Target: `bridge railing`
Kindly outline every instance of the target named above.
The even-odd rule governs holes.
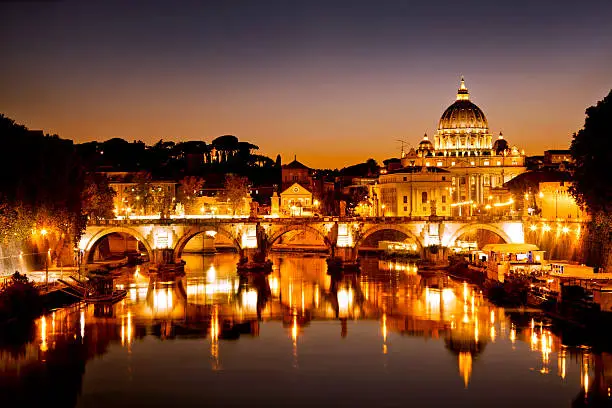
[[[494,222],[515,221],[538,221],[530,217],[529,219],[518,215],[493,216],[487,215],[478,215],[474,216],[451,217],[447,216],[429,216],[409,217],[405,216],[395,217],[386,216],[384,217],[345,217],[333,216],[311,217],[285,217],[281,218],[261,217],[219,218],[210,217],[206,218],[197,218],[193,217],[185,218],[153,218],[147,219],[141,218],[89,220],[88,226],[114,226],[137,225],[171,225],[175,224],[190,225],[203,225],[233,223],[254,223],[258,222],[280,224],[290,224],[326,222],[349,222],[387,223],[428,222],[463,222],[467,223],[476,222],[490,223]]]

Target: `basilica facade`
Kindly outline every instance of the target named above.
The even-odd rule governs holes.
[[[469,92],[462,77],[455,101],[443,112],[432,140],[426,134],[415,149],[413,147],[408,153],[402,152],[402,167],[418,166],[437,167],[448,171],[451,183],[450,190],[450,199],[458,210],[463,206],[483,206],[504,204],[492,202],[499,194],[493,194],[494,190],[526,170],[524,150],[511,146],[501,133],[496,138],[492,135],[485,115],[481,109],[471,101]]]
[[[462,77],[455,101],[444,111],[432,138],[425,135],[416,148],[412,148],[407,152],[402,151],[400,169],[394,169],[387,172],[397,176],[392,177],[382,174],[377,185],[371,191],[378,198],[375,207],[385,206],[387,215],[415,215],[415,208],[419,215],[470,215],[474,209],[497,208],[513,204],[501,201],[505,195],[499,193],[504,183],[526,171],[524,151],[510,145],[501,132],[495,138],[491,133],[486,117],[482,110],[470,100],[470,95]],[[414,178],[407,175],[424,174],[420,169],[437,168],[440,174],[444,173],[429,190],[428,196],[439,199],[425,206],[421,197],[407,184],[414,183]],[[411,191],[405,196],[397,191]],[[398,208],[397,213],[387,209]],[[396,205],[393,200],[401,200]],[[381,214],[380,207],[376,213]]]

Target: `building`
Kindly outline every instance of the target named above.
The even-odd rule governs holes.
[[[318,203],[314,200],[311,192],[298,183],[295,183],[281,193],[279,197],[275,195],[272,198],[272,216],[310,216],[314,215]]]
[[[455,102],[444,111],[440,120],[432,142],[426,134],[416,149],[412,149],[407,153],[402,153],[402,167],[420,166],[441,168],[448,171],[451,183],[451,201],[458,204],[454,207],[460,207],[459,203],[479,207],[486,206],[492,189],[500,186],[525,171],[525,154],[515,146],[511,146],[501,133],[494,141],[486,117],[481,109],[471,101],[469,93],[462,77]]]
[[[372,208],[373,216],[411,216],[415,217],[436,215],[441,216],[451,216],[451,179],[449,171],[437,167],[425,166],[410,166],[380,175],[377,185],[371,186]]]
[[[564,181],[553,181],[549,182],[543,182],[539,183],[539,191],[535,200],[536,204],[541,211],[539,216],[548,220],[583,220],[587,218],[586,212],[582,210],[568,190],[572,183]]]
[[[544,153],[544,163],[553,165],[555,164],[568,163],[572,163],[573,161],[570,150],[546,150]]]
[[[282,190],[285,190],[291,186],[295,183],[297,183],[312,191],[312,184],[311,169],[295,159],[290,163],[282,166],[281,172],[282,174]]]
[[[177,187],[177,183],[173,181],[153,180],[149,179],[146,174],[137,172],[103,172],[109,178],[109,185],[116,193],[113,201],[114,207],[114,212],[116,216],[140,216],[163,215],[169,215],[173,208],[176,200]]]

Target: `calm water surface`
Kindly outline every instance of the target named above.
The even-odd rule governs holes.
[[[187,276],[173,282],[161,282],[149,277],[145,267],[131,271],[115,282],[129,290],[127,298],[112,307],[74,306],[43,316],[33,326],[3,334],[0,349],[0,387],[2,406],[113,407],[269,406],[432,407],[542,407],[607,406],[612,378],[612,355],[572,341],[572,346],[541,314],[507,310],[489,304],[477,288],[435,273],[417,273],[413,265],[367,259],[361,276],[333,279],[327,274],[324,258],[295,255],[274,256],[274,273],[264,278],[240,279],[235,272],[236,255],[220,254],[215,256],[187,255]]]

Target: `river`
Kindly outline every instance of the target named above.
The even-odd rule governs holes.
[[[505,310],[488,303],[479,289],[436,272],[419,273],[413,264],[364,259],[362,275],[333,280],[326,272],[325,258],[292,254],[273,255],[274,270],[268,277],[241,279],[235,273],[236,254],[185,255],[187,275],[173,282],[160,282],[148,276],[145,265],[128,271],[115,284],[129,290],[126,298],[112,307],[78,304],[46,314],[30,325],[0,334],[0,400],[4,406],[39,407],[183,407],[208,406],[385,407],[408,406],[431,407],[540,407],[607,406],[612,384],[612,353],[575,334],[564,333],[536,311]]]

